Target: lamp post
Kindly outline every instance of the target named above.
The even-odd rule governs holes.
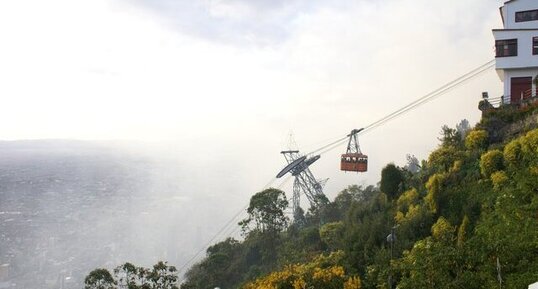
[[[397,227],[398,226],[394,226],[391,228],[391,232],[386,238],[387,242],[391,243],[390,244],[390,256],[389,271],[388,284],[390,289],[392,289],[392,263],[393,257],[394,243],[396,240],[395,230]]]

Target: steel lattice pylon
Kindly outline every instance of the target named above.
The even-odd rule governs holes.
[[[359,143],[357,138],[357,134],[363,130],[365,129],[363,128],[359,129],[356,129],[352,130],[350,134],[348,135],[349,139],[346,152],[348,154],[354,153],[357,154],[362,154]]]
[[[300,155],[299,151],[295,150],[281,152],[284,156],[288,164],[288,166],[282,170],[278,177],[290,172],[295,177],[293,185],[293,195],[292,202],[294,215],[300,207],[300,197],[303,192],[313,207],[318,206],[320,200],[325,199],[325,196],[323,192],[323,186],[324,182],[321,182],[316,179],[308,167],[320,158],[319,154],[310,158]]]

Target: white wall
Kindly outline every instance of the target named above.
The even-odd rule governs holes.
[[[521,22],[517,23],[515,21],[515,13],[520,11],[524,11],[538,9],[538,1],[534,0],[516,0],[505,5],[505,12],[506,10],[505,19],[505,29],[519,29],[536,28],[538,25],[538,21]]]
[[[518,55],[509,57],[496,57],[496,68],[500,78],[504,83],[504,99],[505,103],[510,102],[511,86],[511,78],[516,77],[536,77],[538,74],[538,55],[533,55],[533,37],[538,37],[538,21],[521,22],[515,23],[515,13],[517,12],[538,9],[538,1],[534,0],[516,0],[506,4],[501,9],[504,19],[504,29],[492,30],[495,40],[518,39]],[[533,83],[533,95],[535,96],[535,86]],[[524,29],[534,29],[532,30],[522,30]],[[509,29],[517,29],[515,30],[507,30]]]
[[[538,282],[530,285],[529,285],[528,289],[538,289]]]
[[[528,69],[506,70],[504,72],[504,103],[510,103],[511,87],[511,83],[510,79],[516,77],[531,77],[534,79],[538,74],[538,68],[532,68]],[[532,87],[533,91],[532,89],[533,96],[537,96],[535,95],[536,87],[533,81]]]
[[[509,57],[496,57],[496,69],[522,68],[533,67],[538,66],[538,55],[533,55],[532,53],[533,37],[538,37],[538,29],[529,31],[529,30],[514,31],[498,30],[492,31],[496,40],[501,40],[518,38],[518,55]]]

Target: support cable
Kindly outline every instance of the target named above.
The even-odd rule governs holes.
[[[423,96],[399,109],[391,113],[368,125],[360,132],[357,134],[361,135],[378,127],[393,119],[402,115],[446,93],[459,86],[478,76],[491,68],[495,66],[495,60],[491,60],[484,64],[451,81],[435,90]],[[348,135],[334,142],[324,146],[307,154],[310,155],[320,152],[319,155],[321,155],[336,148],[348,138]]]
[[[362,131],[357,134],[363,134],[376,128],[395,118],[396,118],[450,91],[458,86],[463,84],[481,74],[491,68],[495,66],[495,60],[492,60],[480,66],[451,81],[437,89],[425,95],[397,110],[366,126],[363,131]],[[224,232],[228,233],[226,237],[228,237],[236,233],[239,228],[238,226],[228,234],[230,226],[248,207],[248,203],[226,223],[198,252],[179,268],[178,275],[214,242],[216,238]],[[307,154],[310,155],[318,153],[321,155],[341,145],[344,141],[348,139],[348,134],[344,137],[340,138],[335,141],[321,147]],[[268,187],[274,183],[276,179],[272,178],[266,185],[264,189]],[[290,177],[289,175],[282,183],[279,188],[283,186],[288,180]]]
[[[452,81],[433,91],[405,106],[384,117],[377,121],[365,127],[363,131],[358,134],[363,134],[367,131],[377,127],[403,114],[444,94],[465,83],[479,75],[488,70],[494,66],[494,60],[491,61]]]
[[[207,242],[205,243],[203,247],[199,250],[186,262],[177,270],[178,274],[181,274],[186,267],[192,264],[195,260],[201,253],[206,251],[217,238],[224,232],[228,232],[230,228],[234,228],[234,226],[231,226],[238,218],[248,208],[249,204],[248,203],[240,209],[229,221],[225,223],[223,227]],[[268,188],[275,182],[276,178],[272,178],[262,189],[262,191]],[[283,181],[277,188],[281,188],[292,176],[287,176]],[[224,235],[226,238],[236,233],[239,227],[238,225],[231,233]]]

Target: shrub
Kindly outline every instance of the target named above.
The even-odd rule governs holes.
[[[508,178],[505,172],[503,171],[497,171],[493,173],[492,173],[490,177],[492,181],[493,185],[495,189],[500,189],[504,183],[505,184],[508,180]]]
[[[361,284],[359,276],[352,276],[346,275],[343,267],[335,263],[332,256],[338,257],[343,252],[335,252],[327,257],[321,256],[309,263],[303,264],[288,265],[280,271],[270,273],[270,274],[260,278],[243,286],[242,289],[263,289],[286,288],[294,289],[309,288],[354,289],[361,289]]]
[[[319,231],[321,240],[333,251],[339,249],[341,246],[344,230],[344,224],[341,222],[334,222],[332,223],[328,223],[322,226]]]
[[[447,177],[443,174],[438,174],[438,173],[431,176],[425,185],[428,192],[424,199],[430,211],[435,214],[439,208],[439,202],[443,183]]]
[[[485,177],[489,178],[491,174],[502,169],[503,167],[503,153],[499,150],[492,150],[485,153],[481,156],[480,162],[480,166],[481,172]]]
[[[398,198],[397,203],[398,209],[405,212],[409,207],[411,205],[416,204],[419,198],[419,194],[415,188],[411,188],[413,189],[408,190],[405,192]]]
[[[521,159],[521,144],[518,140],[514,140],[505,146],[505,147],[503,151],[503,156],[508,166],[516,166],[519,162]]]
[[[460,156],[456,148],[452,146],[446,147],[441,147],[432,152],[429,157],[428,162],[428,167],[434,168],[439,170],[448,171],[449,169]]]
[[[440,217],[437,221],[432,227],[431,230],[433,238],[439,241],[443,241],[448,242],[452,241],[456,228],[450,224],[450,222],[443,217]]]
[[[472,130],[467,136],[465,140],[465,144],[466,148],[471,150],[480,149],[485,149],[487,145],[488,135],[487,131],[483,130]]]
[[[536,130],[531,131],[525,135],[525,136],[520,139],[521,147],[522,159],[528,163],[536,163],[538,158],[538,129],[534,129]]]

